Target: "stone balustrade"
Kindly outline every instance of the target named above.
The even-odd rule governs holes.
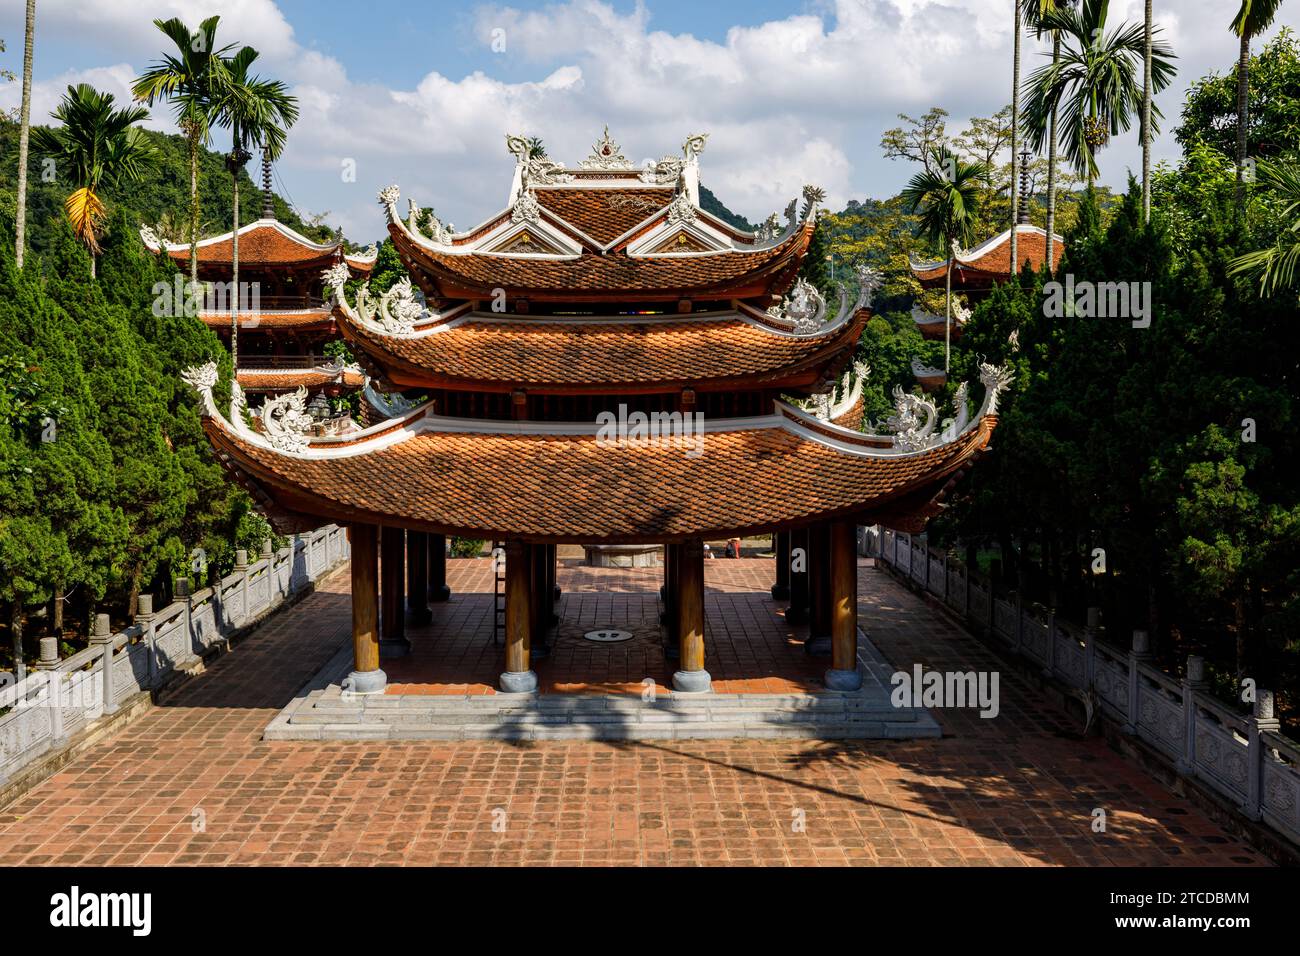
[[[976,633],[1040,667],[1041,673],[1075,690],[1090,706],[1163,755],[1180,775],[1196,779],[1234,804],[1247,819],[1260,821],[1292,842],[1300,845],[1300,745],[1280,734],[1272,689],[1257,689],[1252,714],[1237,713],[1207,692],[1202,659],[1189,656],[1186,677],[1180,681],[1152,665],[1147,633],[1137,630],[1128,649],[1104,640],[1095,607],[1085,627],[1062,620],[1050,608],[1044,613],[998,598],[989,582],[946,555],[933,552],[923,538],[868,526],[860,537],[860,553],[880,560],[883,565],[962,616]]]
[[[235,632],[251,624],[342,563],[349,554],[346,530],[333,525],[292,537],[288,545],[275,552],[268,540],[257,559],[250,562],[246,551],[237,552],[235,569],[214,585],[192,592],[185,578],[178,582],[175,601],[155,612],[152,595],[142,593],[132,625],[113,634],[106,614],[97,615],[88,647],[60,661],[56,639],[41,639],[41,657],[35,669],[20,683],[0,682],[0,786],[45,753],[56,749],[137,694],[160,687],[173,673],[191,666]]]

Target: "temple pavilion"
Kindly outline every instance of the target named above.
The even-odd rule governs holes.
[[[342,241],[317,243],[276,219],[273,211],[270,160],[263,158],[263,205],[261,218],[238,229],[240,293],[237,304],[233,287],[234,231],[210,237],[197,242],[198,273],[205,290],[199,316],[229,346],[236,304],[238,308],[238,381],[244,392],[274,395],[303,387],[314,393],[332,396],[363,387],[363,372],[324,355],[324,344],[340,338],[321,274],[325,269],[342,264],[353,278],[365,278],[373,268],[378,253],[373,247],[360,254],[346,253]],[[188,275],[190,246],[188,242],[165,242],[146,226],[140,234],[150,252],[163,251]]]
[[[690,136],[679,153],[637,168],[606,133],[582,162],[567,166],[535,153],[523,136],[506,137],[516,165],[504,205],[469,230],[455,231],[413,201],[402,212],[396,185],[379,193],[390,235],[410,276],[382,293],[344,290],[353,268],[346,260],[330,264],[324,279],[337,327],[366,368],[385,418],[349,436],[310,436],[300,396],[287,395],[264,408],[260,430],[246,425],[238,384],[227,416],[214,406],[215,363],[185,372],[205,399],[205,427],[220,459],[284,534],[338,521],[350,527],[354,663],[347,688],[361,695],[385,690],[384,657],[406,653],[404,600],[417,617],[448,596],[440,563],[446,534],[503,542],[505,603],[499,689],[517,694],[537,689],[532,662],[554,620],[557,544],[639,543],[665,547],[661,618],[677,659],[673,692],[693,695],[711,690],[705,619],[703,540],[775,532],[777,556],[773,598],[790,602],[786,618],[809,622],[808,651],[830,657],[823,683],[834,692],[859,687],[856,527],[871,522],[917,533],[942,506],[941,500],[989,443],[1006,374],[985,365],[978,406],[960,389],[950,417],[942,419],[930,398],[899,392],[884,435],[863,430],[861,384],[868,370],[852,362],[880,277],[866,268],[828,297],[798,276],[823,193],[812,187],[753,232],[738,229],[700,207],[699,168],[707,136]]]

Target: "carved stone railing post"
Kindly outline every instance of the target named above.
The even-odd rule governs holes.
[[[183,604],[184,608],[183,617],[183,629],[186,641],[185,650],[190,653],[194,646],[194,636],[192,624],[192,600],[189,579],[183,577],[176,580],[175,589],[175,601]],[[219,585],[217,589],[219,608]],[[221,621],[217,619],[217,625]]]
[[[140,594],[137,599],[137,609],[134,619],[134,623],[140,626],[142,639],[147,643],[149,686],[153,686],[158,670],[156,658],[156,650],[153,599],[153,594]]]
[[[1024,656],[1024,614],[1023,597],[1025,576],[1022,568],[1018,575],[1015,603],[1016,620],[1015,629],[1015,645],[1018,654]]]
[[[1052,587],[1049,591],[1048,604],[1047,637],[1044,655],[1044,666],[1042,672],[1045,677],[1050,677],[1054,674],[1055,651],[1057,591]]]
[[[1126,721],[1122,731],[1132,736],[1137,734],[1140,717],[1139,697],[1140,687],[1139,665],[1150,660],[1149,637],[1146,631],[1134,630],[1132,638],[1132,644],[1129,656],[1129,688]]]
[[[263,541],[260,560],[265,563],[264,576],[266,580],[267,608],[272,605],[272,589],[276,583],[274,575],[274,551],[272,541],[268,538]]]
[[[1204,658],[1194,654],[1188,656],[1186,663],[1186,673],[1182,684],[1184,716],[1184,753],[1178,762],[1177,769],[1182,773],[1189,776],[1195,775],[1196,763],[1196,695],[1207,686],[1204,675]]]
[[[1262,813],[1264,760],[1266,747],[1262,735],[1266,733],[1280,733],[1280,721],[1275,715],[1275,696],[1273,691],[1258,687],[1253,708],[1253,716],[1246,721],[1248,750],[1247,757],[1247,801],[1242,809],[1249,819],[1257,821],[1261,819]]]
[[[99,647],[101,656],[101,670],[103,703],[102,710],[104,714],[114,713],[118,709],[116,704],[113,675],[113,638],[109,615],[105,613],[98,613],[95,618],[93,630],[89,640],[90,645]]]
[[[971,565],[967,562],[962,562],[963,588],[963,617],[968,620],[970,619],[971,605],[971,586],[972,570]]]
[[[249,593],[248,554],[245,549],[236,549],[235,554],[235,564],[233,570],[241,575],[240,585],[241,605],[241,616],[237,623],[232,619],[232,624],[241,625],[249,621]]]
[[[46,699],[50,712],[51,734],[54,742],[62,741],[65,736],[63,723],[62,690],[62,675],[58,669],[60,663],[58,641],[58,637],[50,636],[40,638],[40,657],[36,664],[36,670],[44,675],[46,683]]]
[[[1085,642],[1084,653],[1084,685],[1082,689],[1086,692],[1091,692],[1094,687],[1095,679],[1096,651],[1095,647],[1100,626],[1101,609],[1097,607],[1089,607],[1087,611],[1086,624],[1084,631]]]

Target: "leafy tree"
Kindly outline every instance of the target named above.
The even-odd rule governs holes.
[[[1098,173],[1094,155],[1115,135],[1127,131],[1141,106],[1141,86],[1137,80],[1137,66],[1146,53],[1143,27],[1124,24],[1107,33],[1108,0],[1082,0],[1080,9],[1066,9],[1041,18],[1041,27],[1056,31],[1063,43],[1060,58],[1034,72],[1029,78],[1025,120],[1033,148],[1042,149],[1054,108],[1062,108],[1063,152],[1074,168],[1092,184]],[[1152,88],[1158,93],[1168,85],[1175,73],[1172,50],[1161,40],[1152,40]],[[1159,132],[1156,120],[1152,120],[1152,132]]]
[[[935,151],[929,168],[913,177],[901,194],[910,212],[920,213],[920,232],[932,241],[941,241],[947,258],[945,301],[946,318],[945,331],[945,372],[949,369],[951,346],[951,285],[954,254],[952,247],[956,244],[968,245],[973,237],[974,216],[978,205],[977,182],[987,174],[983,163],[966,163],[944,146]]]
[[[1047,143],[1046,200],[1046,258],[1048,262],[1054,261],[1055,234],[1057,230],[1056,213],[1058,163],[1057,158],[1057,126],[1059,107],[1059,100],[1047,112],[1046,116],[1036,117],[1038,122],[1046,121],[1045,128],[1037,131],[1033,138],[1044,137]],[[1026,26],[1040,39],[1046,34],[1050,35],[1052,40],[1051,66],[1054,70],[1059,68],[1061,53],[1061,39],[1059,30],[1048,27],[1044,22],[1050,17],[1059,16],[1074,0],[1027,0],[1022,7],[1022,15]],[[1026,123],[1031,121],[1026,115]]]
[[[194,33],[178,18],[154,20],[155,26],[176,46],[176,53],[166,54],[134,81],[133,92],[136,98],[150,105],[159,100],[169,100],[173,105],[175,116],[188,145],[190,196],[190,282],[197,283],[197,246],[201,210],[198,171],[198,155],[200,147],[208,142],[216,104],[227,88],[229,80],[226,56],[234,45],[217,48],[216,32],[220,17],[214,16],[203,21]]]
[[[232,280],[235,292],[231,320],[231,352],[234,363],[238,367],[239,259],[239,178],[252,154],[251,147],[262,147],[269,159],[275,159],[283,149],[286,129],[296,121],[298,114],[296,98],[288,94],[284,83],[249,75],[249,69],[259,54],[253,47],[245,46],[225,63],[227,81],[218,92],[213,103],[214,119],[218,124],[231,130],[232,146],[226,158],[226,167],[230,171],[233,195]]]
[[[149,117],[147,110],[137,106],[117,109],[113,95],[99,92],[85,83],[70,87],[51,115],[62,124],[54,129],[39,127],[33,131],[32,137],[37,150],[45,154],[77,187],[65,200],[66,215],[75,234],[86,246],[90,254],[91,276],[95,271],[95,258],[100,250],[98,239],[106,214],[105,206],[98,193],[102,183],[120,185],[137,181],[153,157],[153,149],[136,124]]]
[[[1253,97],[1246,118],[1246,156],[1271,159],[1295,149],[1300,142],[1300,41],[1292,29],[1284,26],[1275,37],[1250,59],[1248,74]],[[1185,150],[1200,142],[1229,157],[1235,156],[1239,132],[1238,77],[1215,72],[1194,82],[1187,93],[1175,137]]]
[[[1294,292],[1300,289],[1300,168],[1300,162],[1294,160],[1284,163],[1261,162],[1258,167],[1259,181],[1272,190],[1276,201],[1280,205],[1284,224],[1274,244],[1238,257],[1231,263],[1230,274],[1244,274],[1259,280],[1261,297],[1268,297],[1287,291]]]
[[[1237,68],[1237,122],[1236,155],[1237,164],[1236,213],[1240,218],[1245,206],[1245,174],[1247,142],[1250,47],[1251,40],[1265,31],[1271,24],[1281,4],[1281,0],[1241,0],[1240,7],[1231,24],[1231,29],[1239,37],[1239,56]]]

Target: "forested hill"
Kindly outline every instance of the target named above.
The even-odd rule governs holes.
[[[120,189],[105,188],[101,192],[108,204],[110,215],[119,208],[126,211],[128,222],[146,224],[173,241],[183,241],[188,236],[189,182],[188,154],[184,137],[145,131],[158,149],[158,161],[142,180]],[[27,227],[29,247],[39,252],[48,248],[51,242],[50,218],[62,216],[64,199],[74,187],[69,184],[46,179],[42,159],[34,150],[29,154]],[[200,237],[230,231],[232,220],[232,184],[221,153],[201,148],[199,163],[201,207]],[[0,121],[0,217],[11,223],[16,219],[16,180],[19,128],[15,121]],[[243,173],[240,186],[241,224],[261,217],[260,154]],[[316,241],[326,241],[332,234],[328,226],[308,226],[281,196],[274,196],[275,216],[282,222]]]

